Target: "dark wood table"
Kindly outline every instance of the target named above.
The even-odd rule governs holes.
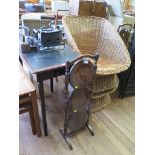
[[[33,81],[33,76],[31,75],[35,74],[37,76],[35,76],[38,83],[39,93],[41,101],[41,106],[43,122],[44,132],[45,136],[49,135],[48,134],[47,127],[46,114],[45,103],[44,90],[44,86],[43,81],[49,79],[50,79],[51,83],[51,92],[53,92],[53,78],[59,76],[64,75],[65,73],[65,62],[68,60],[72,60],[78,57],[79,55],[79,53],[75,51],[68,46],[67,46],[63,49],[54,48],[49,50],[45,50],[37,52],[36,48],[32,48],[30,52],[28,53],[22,53],[20,49],[20,58],[22,61],[22,63],[24,63],[28,69],[31,76],[31,80]]]

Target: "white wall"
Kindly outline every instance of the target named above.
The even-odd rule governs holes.
[[[51,6],[52,10],[53,11],[57,11],[58,9],[67,10],[69,9],[69,3],[66,2],[68,1],[56,0],[57,1],[52,0]]]

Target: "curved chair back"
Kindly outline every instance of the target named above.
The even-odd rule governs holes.
[[[117,30],[125,44],[126,44],[127,48],[129,47],[129,40],[132,28],[133,27],[132,24],[122,24],[124,25],[120,25],[118,28],[118,30]]]

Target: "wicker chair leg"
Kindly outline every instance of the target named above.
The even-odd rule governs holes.
[[[119,86],[121,86],[120,91],[119,98],[122,99],[124,98],[125,92],[127,85],[130,75],[131,71],[132,71],[133,63],[128,70],[127,69],[126,73],[123,74],[124,78],[122,78],[121,82],[122,80],[122,84]]]
[[[56,81],[58,82],[58,77],[56,77]]]
[[[121,88],[120,89],[119,98],[122,99],[124,98],[124,95],[125,87]]]
[[[53,94],[53,78],[50,79],[50,85],[51,91]]]

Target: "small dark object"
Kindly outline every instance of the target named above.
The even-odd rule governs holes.
[[[89,116],[90,112],[89,112],[91,100],[91,96],[92,94],[91,92],[96,72],[97,66],[97,61],[99,57],[99,55],[97,54],[93,56],[91,55],[86,55],[78,57],[78,58],[71,62],[67,61],[66,63],[65,72],[65,113],[64,130],[60,130],[60,132],[71,150],[73,149],[72,145],[68,138],[70,136],[75,132],[79,130],[84,127],[87,127],[93,137],[94,133],[92,129],[88,123],[89,123]],[[74,90],[70,94],[68,90],[68,88],[70,84]],[[67,132],[69,128],[70,132]]]
[[[23,53],[30,52],[30,46],[28,42],[22,42],[21,45],[21,50]]]
[[[41,17],[41,21],[43,19],[55,20],[55,17],[53,16],[48,16],[42,15]]]
[[[128,49],[129,43],[129,39],[133,25],[132,27],[132,24],[122,24],[124,25],[120,25],[118,28],[118,30],[117,30],[121,37]]]

